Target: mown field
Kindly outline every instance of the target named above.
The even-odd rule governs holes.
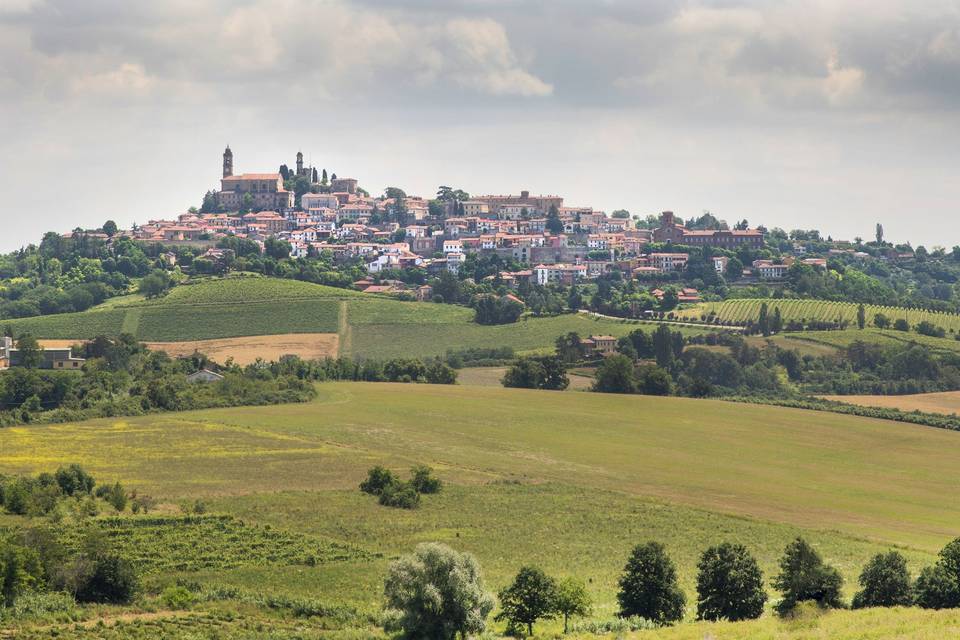
[[[857,303],[814,300],[786,299],[733,299],[720,302],[706,302],[675,313],[682,318],[698,319],[703,315],[713,313],[724,322],[738,323],[758,320],[761,306],[766,303],[771,313],[774,308],[779,308],[784,322],[817,320],[827,322],[845,321],[855,326],[858,307]],[[867,322],[872,323],[874,316],[880,312],[892,320],[905,319],[913,326],[925,320],[952,333],[960,333],[960,315],[923,310],[873,305],[865,305]]]
[[[551,350],[557,336],[571,331],[622,336],[641,324],[576,314],[545,318],[526,318],[513,325],[484,326],[473,323],[473,310],[460,306],[404,301],[290,280],[251,277],[207,281],[199,284],[176,287],[162,299],[146,301],[135,295],[126,303],[121,299],[83,313],[55,315],[4,322],[17,334],[27,331],[39,338],[62,339],[84,339],[127,332],[146,342],[179,342],[251,337],[250,345],[238,345],[238,349],[257,347],[256,336],[315,333],[338,334],[339,354],[365,358],[422,357],[441,355],[448,350],[472,347],[509,346],[518,351]],[[699,328],[682,328],[685,333],[701,333]]]
[[[159,499],[161,518],[142,527],[124,520],[114,525],[147,567],[146,587],[153,592],[178,579],[243,595],[235,621],[266,614],[252,603],[265,593],[303,599],[347,612],[331,628],[353,627],[379,612],[381,583],[389,561],[424,541],[440,541],[478,555],[492,589],[503,587],[520,565],[535,562],[556,575],[576,574],[588,582],[599,620],[614,615],[616,579],[631,545],[651,539],[663,541],[677,562],[683,588],[693,596],[697,555],[705,546],[728,539],[743,542],[756,554],[767,577],[774,573],[783,546],[796,535],[804,535],[845,575],[848,598],[861,565],[873,554],[895,546],[905,553],[914,574],[960,531],[955,464],[960,457],[960,433],[826,413],[688,399],[511,390],[493,387],[332,383],[319,385],[319,399],[311,404],[206,411],[0,430],[0,473],[41,471],[79,460],[102,481],[119,480]],[[943,630],[956,628],[957,615],[913,611],[836,613],[795,628],[768,615],[749,625],[682,625],[663,637],[776,638],[890,637],[859,634],[867,624],[888,633],[921,620]],[[389,510],[355,488],[370,466],[380,463],[401,472],[417,462],[432,465],[448,486],[415,511]],[[211,516],[171,524],[178,504],[202,498]],[[201,602],[194,613],[214,611],[223,604]],[[173,524],[187,533],[170,537]]]
[[[903,332],[870,328],[859,330],[854,328],[841,330],[793,332],[786,332],[773,338],[775,342],[782,340],[787,345],[792,345],[804,352],[804,345],[809,349],[833,349],[846,347],[856,340],[877,343],[885,345],[903,345],[913,343],[923,344],[936,351],[947,353],[952,352],[960,352],[960,341],[950,337],[940,338],[926,336],[912,332]]]
[[[858,405],[874,407],[895,408],[904,411],[918,411],[928,413],[937,413],[951,415],[960,413],[960,392],[956,391],[895,396],[867,395],[837,396],[824,396],[825,398]]]

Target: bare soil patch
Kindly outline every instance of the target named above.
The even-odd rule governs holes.
[[[960,390],[951,392],[945,392],[896,396],[872,395],[846,396],[821,396],[827,399],[864,406],[899,409],[905,411],[919,411],[928,413],[953,414],[960,414]]]
[[[173,356],[187,356],[198,350],[221,363],[231,356],[237,364],[244,365],[254,362],[258,357],[267,361],[275,360],[284,355],[296,355],[306,359],[314,359],[337,356],[339,345],[338,335],[331,333],[305,333],[255,336],[178,342],[154,342],[146,343],[149,349],[162,350]]]

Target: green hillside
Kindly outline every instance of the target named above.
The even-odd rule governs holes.
[[[550,349],[559,335],[570,332],[624,335],[640,325],[630,322],[571,314],[548,318],[527,318],[514,325],[482,326],[472,322],[473,310],[461,306],[411,302],[291,280],[250,277],[205,281],[198,284],[178,286],[162,299],[148,300],[133,296],[81,313],[38,317],[6,322],[16,334],[28,332],[39,338],[83,339],[105,334],[131,333],[141,340],[164,342],[294,333],[340,333],[341,354],[377,358],[439,355],[450,349],[490,346],[510,346],[519,351]],[[685,328],[686,333],[701,332],[699,328]]]
[[[527,391],[497,388],[361,383],[320,384],[318,400],[310,404],[218,410],[0,430],[0,473],[39,472],[79,459],[100,480],[120,479],[172,506],[202,497],[211,511],[236,518],[208,534],[196,533],[206,553],[230,539],[256,538],[246,544],[260,555],[226,554],[221,562],[185,550],[177,571],[164,562],[165,528],[143,543],[153,568],[145,586],[149,593],[175,580],[223,587],[229,592],[300,598],[363,615],[380,611],[382,581],[390,559],[423,541],[440,541],[477,554],[492,589],[502,588],[522,564],[538,564],[557,576],[574,574],[585,580],[596,602],[594,618],[607,619],[615,612],[616,578],[632,545],[652,539],[663,541],[677,563],[682,587],[693,597],[698,553],[706,546],[726,539],[745,543],[757,557],[769,581],[783,546],[796,535],[806,536],[844,574],[848,599],[860,568],[871,555],[895,546],[904,552],[915,575],[960,528],[954,468],[960,453],[960,433],[833,414],[700,400]],[[683,624],[665,637],[878,638],[913,621],[954,629],[957,615],[906,610],[831,614],[812,624],[826,634],[810,636],[767,613],[761,621],[742,625]],[[417,462],[432,465],[448,486],[414,512],[384,508],[355,488],[370,466],[381,463],[401,473]],[[295,563],[306,544],[325,550],[315,565]],[[326,621],[333,630],[364,623],[352,615]],[[266,614],[247,604],[239,619]],[[217,608],[215,603],[199,603],[197,613]],[[541,627],[545,634],[558,631],[554,622]]]

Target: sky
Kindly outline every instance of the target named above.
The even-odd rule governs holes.
[[[110,218],[122,226],[178,215],[219,185],[222,149],[232,146],[236,172],[272,172],[302,149],[308,164],[359,180],[373,195],[392,185],[428,197],[444,184],[476,194],[532,192],[564,195],[566,204],[645,215],[671,209],[687,219],[708,210],[721,218],[790,229],[817,229],[837,239],[872,238],[876,223],[883,223],[887,239],[949,248],[960,243],[960,0],[669,1],[665,0],[187,0],[0,0],[0,251],[38,241],[44,232],[98,226]]]

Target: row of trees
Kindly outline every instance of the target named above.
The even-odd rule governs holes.
[[[471,554],[457,552],[442,544],[420,544],[412,554],[392,563],[384,586],[390,627],[404,632],[406,636],[449,639],[482,633],[496,601],[485,587],[479,564]],[[927,608],[960,607],[960,538],[943,548],[938,563],[923,570],[915,584],[911,582],[905,559],[897,550],[875,555],[864,567],[858,579],[860,587],[851,601],[854,608],[906,606],[914,604]],[[759,564],[744,545],[726,542],[705,549],[698,561],[696,619],[712,621],[741,621],[761,617],[768,598]],[[536,622],[562,616],[566,634],[571,617],[591,615],[592,603],[584,583],[576,578],[554,579],[537,566],[524,566],[498,595],[500,610],[495,619],[506,622],[508,635],[532,635]],[[669,625],[684,619],[687,598],[679,586],[675,565],[660,542],[650,542],[634,546],[619,580],[617,597],[620,618],[641,618],[657,625]],[[787,615],[804,602],[824,608],[845,608],[841,593],[843,580],[838,570],[825,562],[817,551],[800,537],[787,544],[771,584],[782,595],[774,607],[778,615]]]

